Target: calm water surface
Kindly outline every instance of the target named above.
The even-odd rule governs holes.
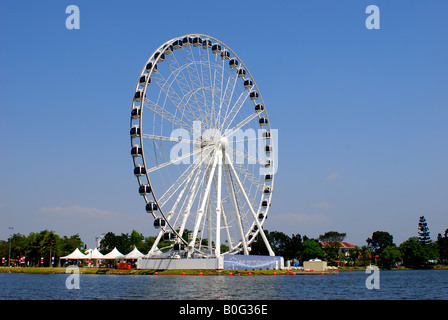
[[[339,274],[320,276],[306,275],[286,276],[282,275],[272,276],[164,276],[140,275],[79,275],[79,281],[80,289],[66,289],[67,274],[30,274],[0,273],[0,299],[29,300],[93,300],[98,299],[107,300],[126,299],[139,300],[143,299],[156,300],[180,299],[189,300],[231,299],[264,300],[300,300],[317,299],[342,300],[366,299],[373,300],[405,299],[418,300],[424,299],[439,300],[448,300],[448,270],[410,270],[405,271],[380,271],[380,289],[366,289],[366,280],[369,275],[362,271],[340,272]]]

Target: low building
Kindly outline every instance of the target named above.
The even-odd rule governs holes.
[[[311,260],[303,262],[303,266],[305,271],[320,271],[318,272],[326,271],[328,270],[327,263],[326,261],[323,261],[319,259],[311,259]]]

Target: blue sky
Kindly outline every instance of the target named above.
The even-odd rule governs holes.
[[[25,234],[46,229],[54,230],[61,235],[79,234],[91,248],[96,236],[104,232],[127,233],[135,229],[145,235],[153,235],[152,219],[145,213],[132,170],[129,136],[129,119],[133,90],[143,64],[157,47],[171,38],[190,33],[209,34],[229,45],[244,62],[256,80],[268,110],[271,126],[279,131],[279,164],[270,216],[265,225],[266,229],[316,237],[331,230],[347,233],[347,241],[360,245],[377,230],[389,231],[397,244],[417,234],[418,217],[425,214],[433,240],[448,227],[448,147],[448,27],[445,21],[448,5],[445,1],[385,1],[381,0],[313,1],[164,1],[22,1],[0,0],[0,239],[7,239],[12,225],[15,232]],[[80,30],[67,30],[65,8],[73,3],[80,8]],[[372,3],[380,8],[380,30],[367,30],[365,8]]]

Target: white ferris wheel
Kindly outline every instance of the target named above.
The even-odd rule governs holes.
[[[139,184],[139,192],[146,202],[146,211],[154,217],[154,227],[160,230],[148,256],[162,254],[185,258],[208,257],[218,257],[224,254],[249,254],[252,242],[263,240],[270,255],[275,256],[261,227],[266,221],[271,201],[274,178],[273,170],[275,158],[270,123],[261,94],[251,74],[240,58],[224,43],[210,36],[199,34],[189,34],[166,41],[147,60],[140,74],[133,98],[130,124],[131,152],[134,164],[134,172]],[[164,249],[157,249],[161,241],[170,244]]]

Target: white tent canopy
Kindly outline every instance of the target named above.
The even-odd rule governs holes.
[[[84,254],[83,254],[77,247],[72,253],[66,256],[60,258],[63,259],[87,259],[88,257],[88,256]]]
[[[141,257],[142,257],[146,256],[140,252],[135,246],[134,249],[124,257],[127,259],[137,259]]]
[[[102,257],[102,259],[124,259],[125,257],[125,255],[121,254],[115,247],[112,251]]]
[[[87,257],[85,258],[92,259],[104,259],[104,255],[103,254],[99,252],[97,248],[93,249],[88,249]]]

